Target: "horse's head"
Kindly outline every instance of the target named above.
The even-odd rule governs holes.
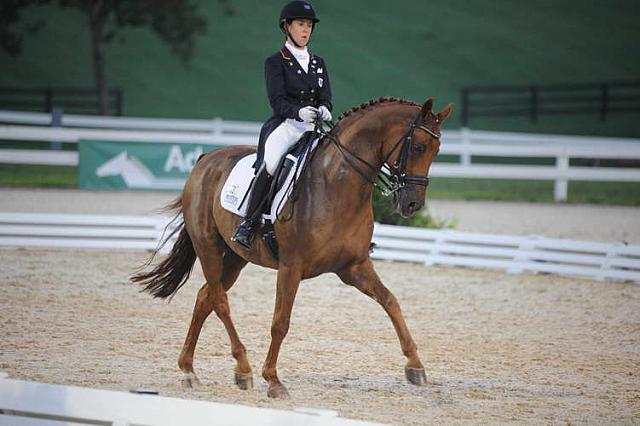
[[[402,216],[407,217],[424,207],[429,170],[432,163],[439,151],[441,130],[441,123],[452,113],[453,105],[449,104],[439,113],[432,112],[433,100],[429,97],[409,124],[405,121],[393,129],[392,135],[384,144],[385,152],[388,152],[386,161],[398,181],[400,187],[394,194],[394,202],[396,209]]]

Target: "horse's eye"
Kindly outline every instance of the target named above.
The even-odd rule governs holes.
[[[414,144],[412,147],[413,152],[420,153],[424,152],[426,148],[427,147],[423,144]]]

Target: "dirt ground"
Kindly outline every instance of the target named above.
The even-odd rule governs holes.
[[[254,389],[242,392],[233,385],[233,360],[225,330],[215,314],[206,322],[196,354],[196,368],[203,385],[195,390],[182,390],[176,361],[185,336],[197,290],[204,280],[199,267],[170,304],[141,293],[126,279],[148,254],[137,252],[0,248],[1,287],[0,308],[0,368],[13,378],[118,390],[140,387],[157,389],[162,395],[279,408],[313,407],[335,410],[343,417],[397,424],[542,423],[565,424],[638,424],[640,415],[640,285],[604,282],[539,275],[509,275],[501,272],[429,267],[411,264],[376,262],[376,267],[384,282],[397,295],[427,370],[428,386],[415,388],[403,378],[404,359],[391,323],[377,304],[329,274],[302,283],[294,308],[291,327],[279,357],[279,374],[293,398],[279,402],[266,398],[266,385],[259,375],[270,340],[270,326],[275,295],[275,272],[249,265],[230,292],[231,312],[254,369]],[[429,205],[436,216],[456,219],[459,230],[591,240],[640,242],[640,208],[540,204],[436,201]],[[114,192],[0,189],[0,211],[111,214],[145,214],[175,198],[175,193]]]
[[[386,284],[397,295],[426,367],[429,384],[419,388],[406,383],[403,376],[404,359],[390,321],[378,305],[329,274],[302,283],[294,309],[290,332],[284,343],[279,362],[280,376],[293,397],[285,402],[267,399],[265,382],[258,376],[268,348],[276,272],[248,265],[230,292],[231,311],[254,368],[254,390],[242,391],[233,386],[233,362],[225,329],[214,314],[206,323],[196,353],[196,368],[203,386],[192,391],[182,390],[176,362],[188,325],[197,290],[203,279],[199,268],[171,303],[152,299],[127,281],[127,276],[144,259],[143,253],[0,248],[3,296],[0,300],[0,367],[13,378],[118,390],[142,387],[159,390],[162,395],[279,408],[314,407],[335,410],[343,417],[399,424],[468,423],[503,423],[630,424],[640,422],[640,285],[605,283],[548,276],[508,275],[497,272],[427,267],[409,264],[377,262],[376,267]]]

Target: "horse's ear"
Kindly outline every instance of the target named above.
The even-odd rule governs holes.
[[[442,111],[437,114],[438,119],[441,123],[442,122],[447,119],[453,110],[453,104],[449,103]]]
[[[428,98],[425,102],[422,107],[421,113],[422,117],[426,117],[429,112],[432,111],[433,105],[433,100],[432,98]]]

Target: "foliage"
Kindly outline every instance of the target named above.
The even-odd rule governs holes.
[[[207,20],[197,13],[197,5],[190,0],[58,0],[57,4],[63,8],[72,8],[80,11],[87,19],[89,26],[95,82],[99,97],[100,114],[107,114],[107,84],[104,46],[113,41],[126,27],[147,27],[160,37],[169,47],[170,51],[178,57],[183,64],[187,64],[193,55],[196,35],[205,33]],[[0,46],[12,56],[20,55],[22,49],[21,44],[22,34],[18,26],[21,11],[27,7],[49,3],[54,0],[3,0],[0,7]],[[41,28],[44,21],[38,21],[37,29]],[[121,36],[118,40],[123,41],[125,36]]]
[[[391,201],[391,197],[384,197],[377,191],[375,191],[373,199],[374,217],[374,221],[384,224],[430,228],[452,228],[456,226],[455,222],[448,221],[435,218],[428,213],[422,212],[418,212],[411,217],[405,218],[396,213]]]
[[[20,19],[22,9],[28,6],[47,3],[51,0],[2,0],[0,3],[0,47],[10,55],[15,56],[21,52],[22,42],[22,34],[15,29]],[[32,34],[42,27],[45,22],[41,19],[35,23],[24,29],[25,33]]]
[[[76,8],[86,15],[92,27],[103,27],[102,36],[99,42],[108,43],[114,40],[118,31],[127,27],[147,27],[157,34],[183,62],[187,62],[192,56],[194,49],[195,36],[205,32],[207,25],[206,19],[197,13],[197,5],[188,0],[57,0],[58,5],[63,8]],[[0,4],[0,45],[8,54],[17,55],[21,53],[22,29],[17,28],[20,20],[20,13],[27,7],[51,3],[53,0],[3,0]],[[40,19],[36,28],[28,28],[28,33],[41,28],[44,21]]]
[[[553,181],[527,180],[479,179],[451,178],[439,178],[433,180],[429,190],[431,198],[438,198],[470,200],[521,201],[554,203],[553,193],[554,187]],[[640,206],[640,185],[634,182],[592,182],[570,181],[568,191],[568,203],[583,203]]]
[[[439,178],[432,180],[429,189],[430,197],[435,198],[442,198],[468,200],[522,201],[535,202],[553,202],[553,191],[554,185],[552,181],[534,180],[477,179],[457,178]],[[570,183],[570,191],[572,186]]]
[[[77,167],[61,166],[22,165],[20,164],[0,164],[0,186],[19,187],[45,187],[68,188],[77,188]]]

